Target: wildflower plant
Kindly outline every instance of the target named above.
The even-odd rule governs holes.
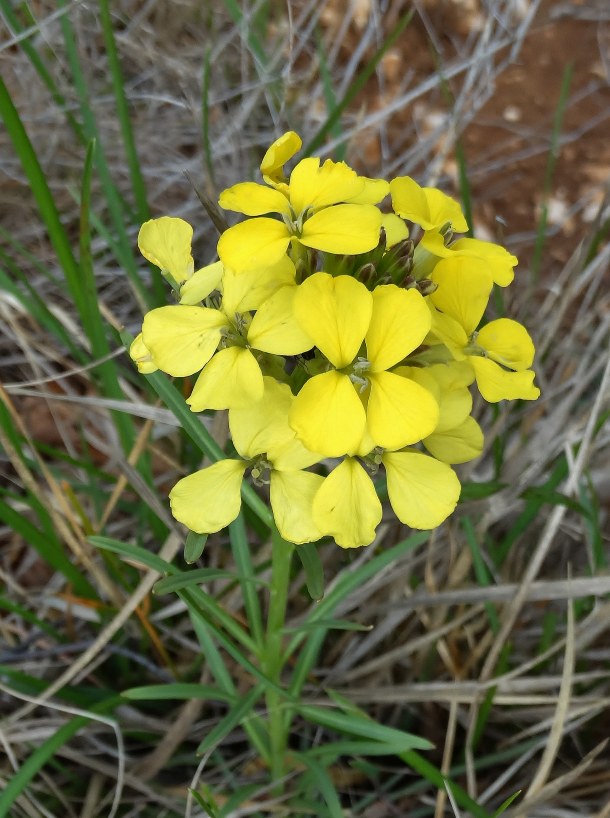
[[[524,326],[508,318],[483,321],[493,287],[510,285],[517,259],[498,244],[454,235],[469,228],[458,203],[438,189],[421,187],[408,176],[387,181],[360,176],[345,163],[306,157],[288,174],[284,168],[302,146],[298,135],[289,131],[270,147],[259,166],[264,183],[242,182],[222,192],[219,206],[247,217],[220,235],[217,261],[195,271],[191,248],[193,228],[179,218],[162,217],[143,224],[138,244],[144,257],[161,269],[179,303],[150,310],[130,351],[141,372],[159,370],[176,377],[197,376],[187,403],[192,411],[229,410],[229,429],[239,459],[230,457],[180,480],[170,493],[172,515],[195,533],[208,534],[224,528],[238,515],[240,484],[246,474],[258,486],[268,484],[274,521],[283,539],[299,544],[330,537],[343,548],[372,544],[382,513],[377,478],[385,471],[390,504],[398,520],[414,529],[433,529],[455,510],[461,487],[453,466],[477,457],[483,449],[483,433],[471,414],[473,384],[487,402],[538,398],[533,369],[534,345]],[[380,209],[389,197],[393,213]]]
[[[167,216],[145,222],[137,240],[143,256],[159,268],[171,287],[175,303],[150,310],[129,352],[141,373],[157,378],[156,370],[188,380],[186,403],[193,414],[227,410],[229,439],[224,450],[213,443],[214,462],[179,480],[169,492],[172,515],[189,529],[185,555],[190,562],[200,557],[206,535],[229,527],[239,569],[255,580],[245,534],[237,534],[243,498],[271,533],[272,550],[267,625],[264,631],[257,588],[242,582],[249,634],[203,594],[196,603],[224,625],[236,642],[220,641],[233,656],[241,646],[252,658],[241,657],[241,664],[258,683],[235,710],[268,769],[277,795],[288,771],[306,767],[316,778],[322,775],[320,765],[309,754],[290,750],[289,735],[294,714],[349,736],[354,740],[337,744],[337,752],[396,753],[417,769],[423,768],[414,751],[432,746],[416,736],[375,724],[352,705],[336,701],[339,711],[304,704],[299,697],[325,630],[297,633],[287,642],[284,626],[293,552],[299,550],[312,596],[321,596],[315,543],[328,538],[344,549],[373,544],[388,499],[392,514],[407,527],[424,531],[438,527],[455,509],[462,491],[454,466],[474,459],[483,451],[483,432],[472,414],[474,388],[488,402],[537,399],[533,370],[534,346],[525,328],[507,317],[486,322],[484,317],[493,286],[509,286],[517,259],[499,245],[456,235],[469,229],[458,203],[438,189],[421,187],[407,176],[387,181],[360,176],[344,162],[305,157],[288,173],[285,168],[302,146],[298,135],[289,131],[272,144],[260,164],[263,183],[242,182],[222,192],[219,205],[246,217],[220,234],[217,260],[196,270],[191,250],[193,228],[181,219]],[[264,690],[267,718],[244,719]],[[310,626],[337,602],[330,599],[311,613]],[[455,785],[454,791],[461,805],[477,810],[473,800]],[[183,588],[184,580],[169,576],[158,587]],[[288,660],[304,642],[304,647],[286,680]],[[389,566],[394,551],[374,557]],[[434,782],[446,786],[440,772]]]

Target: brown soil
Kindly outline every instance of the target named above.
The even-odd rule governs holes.
[[[472,193],[475,231],[479,237],[504,241],[526,262],[530,260],[545,197],[545,180],[563,85],[570,65],[572,73],[559,133],[557,159],[546,197],[548,234],[544,262],[564,264],[598,214],[610,175],[610,142],[608,138],[610,113],[610,7],[594,0],[543,1],[518,52],[508,65],[490,73],[491,87],[477,89],[474,94],[488,99],[461,133]],[[367,110],[379,109],[396,95],[408,71],[413,73],[412,86],[430,76],[453,59],[471,52],[473,38],[485,19],[478,0],[429,0],[418,5],[423,15],[415,14],[404,34],[383,60],[384,88],[368,86],[366,94]],[[449,95],[436,91],[393,114],[387,131],[396,155],[403,145],[408,149],[450,110],[452,97],[460,96],[461,78],[448,82]],[[457,194],[457,164],[451,151],[442,165],[440,184]],[[365,163],[370,167],[380,162],[379,136],[374,132],[364,148]],[[336,10],[325,18],[331,27],[340,17],[342,2],[328,4]],[[360,36],[355,24],[345,44],[346,57]],[[385,29],[390,30],[403,3],[392,4]],[[507,48],[496,56],[496,67],[509,59]],[[425,178],[425,161],[413,174]],[[531,4],[523,2],[523,15]],[[437,151],[444,149],[440,138]]]

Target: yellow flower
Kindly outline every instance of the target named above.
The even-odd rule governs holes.
[[[427,455],[411,450],[384,452],[382,459],[387,475],[388,496],[394,512],[400,521],[412,528],[426,530],[436,528],[454,511],[458,501],[461,488],[458,478],[450,466]]]
[[[411,178],[406,176],[396,178],[390,182],[393,209],[398,216],[418,224],[425,230],[437,230],[448,227],[455,232],[464,232],[468,231],[468,225],[459,205],[456,201],[436,188],[422,187]]]
[[[201,411],[205,409],[239,408],[248,406],[261,398],[263,391],[263,373],[259,363],[252,350],[278,355],[295,355],[306,351],[313,345],[311,340],[294,319],[293,303],[297,287],[285,286],[278,290],[259,307],[251,321],[248,314],[230,312],[223,297],[223,308],[226,319],[223,342],[226,346],[214,355],[201,372],[187,401],[192,411]]]
[[[286,253],[291,242],[326,252],[340,254],[359,254],[372,249],[378,244],[381,225],[381,214],[374,205],[385,196],[389,188],[383,180],[374,180],[359,176],[343,162],[336,163],[329,159],[320,165],[320,158],[305,158],[295,166],[287,183],[283,181],[283,162],[290,158],[297,143],[292,132],[274,144],[263,161],[261,169],[268,186],[250,182],[239,183],[223,191],[219,200],[221,207],[253,217],[230,228],[221,235],[218,245],[218,254],[224,264],[238,272],[276,262]],[[282,221],[265,217],[270,213],[280,214]]]
[[[295,320],[292,306],[296,290],[296,285],[284,283],[294,281],[294,265],[287,259],[266,271],[251,271],[239,277],[225,269],[220,286],[224,294],[218,308],[189,305],[165,306],[150,311],[144,318],[142,334],[144,344],[156,366],[172,376],[186,376],[201,371],[187,402],[192,410],[238,408],[259,400],[263,392],[263,373],[253,350],[276,355],[297,355],[311,348],[312,342]],[[198,296],[211,285],[208,280],[203,290],[192,289],[191,296]]]
[[[314,521],[324,535],[332,536],[338,545],[347,549],[370,544],[374,540],[376,528],[382,517],[382,507],[371,478],[362,463],[383,464],[386,470],[389,498],[394,512],[400,521],[412,528],[431,529],[441,524],[454,510],[460,495],[460,482],[450,466],[424,454],[410,450],[372,452],[366,455],[367,447],[363,439],[357,450],[343,460],[324,480],[313,500],[312,512]]]
[[[442,258],[459,257],[475,258],[485,261],[492,278],[493,282],[503,287],[508,286],[514,279],[514,268],[518,262],[517,257],[509,253],[506,249],[495,243],[472,238],[463,237],[448,245],[445,244],[445,240],[439,231],[426,231],[418,245],[434,256]]]
[[[382,517],[382,507],[371,478],[355,457],[346,457],[324,480],[313,499],[312,513],[314,521],[325,535],[332,537],[339,546],[346,548],[351,548],[369,544],[374,540],[376,528]]]
[[[312,518],[313,497],[322,483],[323,477],[302,470],[320,460],[319,455],[307,451],[296,438],[286,421],[293,397],[288,386],[265,376],[263,398],[245,410],[235,409],[229,410],[229,425],[234,446],[242,459],[222,460],[180,480],[170,492],[171,509],[175,518],[197,533],[212,533],[225,527],[238,516],[241,505],[241,484],[246,469],[250,470],[256,483],[269,483],[271,505],[277,527],[283,539],[299,544],[320,539],[321,532]]]
[[[476,331],[485,309],[494,282],[484,259],[461,257],[443,258],[434,269],[432,279],[439,287],[429,298],[437,311],[433,313],[433,335],[446,345],[456,360],[467,360],[473,368],[479,390],[485,401],[494,402],[504,399],[517,399],[536,400],[541,392],[533,384],[535,373],[529,369],[533,362],[535,352],[532,340],[523,325],[510,319],[500,319],[493,321]]]
[[[379,286],[371,294],[363,284],[348,276],[333,277],[325,273],[316,273],[297,288],[294,309],[296,319],[333,368],[308,380],[297,395],[290,416],[290,423],[306,446],[327,456],[339,456],[354,451],[367,429],[374,444],[386,448],[398,448],[418,441],[432,432],[438,420],[438,407],[430,392],[415,382],[389,371],[420,345],[430,328],[430,314],[422,296],[415,290],[402,290],[393,285]],[[367,354],[360,353],[364,341]]]
[[[416,367],[398,367],[395,371],[400,374],[413,379],[433,394],[439,405],[439,420],[432,434],[422,440],[424,447],[437,459],[450,464],[464,463],[479,456],[483,450],[484,438],[480,426],[470,415],[472,408],[472,398],[468,387],[474,380],[474,371],[467,361],[462,362],[452,361],[447,363],[420,368]]]

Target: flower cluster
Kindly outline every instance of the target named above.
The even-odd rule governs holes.
[[[249,217],[224,231],[218,243],[218,261],[195,271],[191,253],[192,227],[179,218],[162,217],[143,224],[138,241],[143,256],[162,270],[179,303],[150,310],[130,353],[144,374],[158,369],[177,377],[198,375],[187,402],[192,411],[226,410],[235,454],[180,480],[169,494],[173,515],[196,533],[214,533],[229,524],[239,514],[241,482],[247,472],[256,485],[267,487],[276,525],[285,539],[298,544],[330,536],[343,548],[371,543],[383,515],[377,481],[385,473],[388,499],[397,518],[411,528],[434,529],[456,508],[461,486],[452,466],[475,458],[483,449],[483,433],[472,415],[471,385],[475,383],[484,400],[536,399],[540,392],[533,382],[534,345],[524,326],[505,317],[481,324],[493,286],[509,285],[517,259],[498,244],[453,236],[469,229],[458,203],[437,189],[421,187],[408,176],[387,181],[362,177],[344,163],[304,157],[287,177],[283,167],[301,148],[299,136],[289,131],[269,148],[260,166],[264,185],[245,181],[222,192],[220,206]],[[389,196],[393,212],[383,212],[378,205]]]

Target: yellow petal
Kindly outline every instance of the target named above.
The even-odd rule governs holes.
[[[366,204],[377,204],[383,200],[389,193],[389,185],[387,181],[383,179],[375,179],[367,177],[359,176],[359,179],[363,181],[364,186],[361,192],[356,195],[344,200],[349,203]]]
[[[420,346],[431,327],[431,315],[423,296],[415,289],[405,290],[393,285],[377,286],[373,292],[373,308],[371,320],[366,336],[367,357],[371,364],[371,372],[378,372],[391,368]]]
[[[471,366],[466,362],[449,361],[448,363],[435,365],[427,368],[427,370],[439,383],[443,391],[449,391],[458,389],[469,386],[474,382],[474,374]]]
[[[241,347],[234,346],[223,349],[214,356],[201,372],[190,396],[186,401],[192,411],[197,412],[207,409],[229,409],[249,406],[262,398],[264,389],[263,376],[258,363],[250,351]]]
[[[213,291],[219,288],[223,274],[223,263],[219,261],[206,266],[194,272],[192,276],[180,286],[180,304],[189,305],[195,305],[207,298]]]
[[[419,224],[426,230],[431,229],[428,204],[422,187],[411,177],[404,176],[393,179],[390,183],[390,188],[393,210],[402,218]]]
[[[268,450],[268,457],[274,468],[278,471],[294,471],[307,468],[319,462],[324,458],[320,453],[311,452],[295,435],[292,439],[282,444],[272,445]]]
[[[463,214],[459,203],[441,191],[435,188],[427,187],[423,189],[427,201],[429,216],[431,224],[435,227],[440,227],[449,222],[453,231],[460,233],[468,231],[468,224]]]
[[[141,331],[131,344],[129,350],[129,355],[136,365],[140,373],[145,374],[150,374],[158,369],[151,356],[150,352],[144,344]]]
[[[354,458],[347,458],[327,476],[314,498],[313,505],[313,517],[315,522],[324,533],[333,537],[338,545],[345,548],[352,548],[370,544],[375,539],[375,530],[382,518],[382,507],[371,479],[359,463]]]
[[[469,415],[472,409],[472,397],[467,387],[462,384],[465,379],[470,384],[474,378],[474,373],[471,366],[454,362],[450,364],[441,364],[423,368],[411,367],[399,367],[395,372],[414,380],[433,394],[439,405],[439,419],[434,431],[436,435],[459,426]],[[459,367],[458,371],[452,372],[452,367]]]
[[[486,308],[493,284],[493,280],[485,262],[479,259],[463,257],[450,257],[439,261],[430,277],[438,286],[437,290],[431,294],[430,298],[435,307],[459,322],[469,337],[477,327]]]
[[[303,471],[283,472],[272,470],[270,481],[270,501],[276,525],[280,534],[284,540],[297,544],[315,541],[321,538],[322,534],[312,517],[312,510],[313,498],[325,479],[319,475]]]
[[[288,415],[294,399],[289,386],[285,384],[281,384],[266,375],[263,379],[264,391],[262,399],[243,408],[234,408],[229,410],[229,426],[233,443],[236,449],[242,457],[249,459],[279,447],[294,439],[295,433],[288,423]]]
[[[364,180],[344,162],[334,162],[328,158],[320,168],[320,159],[316,157],[310,157],[302,160],[295,166],[290,177],[290,201],[294,211],[298,215],[310,207],[316,210],[347,201],[364,190]]]
[[[383,462],[386,468],[388,493],[393,510],[400,521],[412,528],[426,530],[436,528],[455,510],[460,493],[460,483],[454,471],[446,464],[426,455],[415,452],[386,452],[383,456]]]
[[[285,133],[274,142],[269,148],[265,154],[261,162],[260,169],[264,179],[269,184],[274,184],[282,182],[284,178],[283,169],[283,165],[293,157],[300,149],[302,145],[302,140],[295,132],[291,131]]]
[[[258,309],[263,302],[283,286],[295,284],[295,265],[288,256],[284,254],[278,262],[258,268],[254,268],[238,274],[226,269],[223,281],[223,309],[230,314],[241,313]]]
[[[417,223],[425,230],[433,230],[442,227],[449,222],[455,232],[464,232],[469,229],[458,202],[435,188],[423,188],[410,177],[398,177],[390,182],[390,189],[394,211],[401,217]]]
[[[223,191],[219,198],[219,205],[224,209],[239,212],[249,216],[259,216],[269,213],[279,213],[290,215],[290,205],[286,197],[278,190],[252,182],[243,182],[235,185]]]
[[[500,245],[490,242],[472,238],[464,237],[455,242],[450,248],[452,252],[474,256],[483,259],[488,263],[490,272],[495,283],[503,287],[508,286],[514,278],[513,269],[518,262],[517,257],[510,253]]]
[[[408,228],[404,221],[394,213],[382,213],[382,226],[385,232],[386,238],[386,247],[391,248],[396,244],[408,238],[409,234]]]
[[[531,370],[516,372],[506,370],[490,359],[470,355],[469,360],[474,369],[479,392],[486,401],[494,403],[504,399],[512,400],[516,399],[535,400],[540,396],[540,391],[533,383],[535,373]]]
[[[529,368],[533,362],[535,351],[533,342],[526,329],[519,323],[510,319],[502,318],[493,321],[481,328],[476,338],[476,344],[486,350],[491,358],[497,362],[510,368],[519,371]]]
[[[435,343],[440,340],[447,348],[456,361],[464,361],[466,356],[463,350],[468,345],[468,337],[464,328],[458,321],[450,316],[436,310],[430,302],[431,309],[432,323],[431,333],[426,342]]]
[[[381,213],[374,205],[339,204],[325,209],[316,213],[304,222],[302,234],[298,239],[302,244],[326,252],[338,254],[360,254],[373,249],[379,243],[381,224]]]
[[[281,288],[261,305],[257,311],[248,330],[247,338],[249,343],[253,348],[273,354],[287,356],[300,354],[312,348],[313,342],[296,320],[293,308],[294,299],[297,289],[296,285]]]
[[[179,218],[164,216],[145,222],[141,227],[138,236],[138,245],[141,253],[148,261],[157,266],[164,272],[168,272],[178,285],[190,277],[194,268],[191,252],[193,229],[190,224]]]
[[[423,445],[435,458],[443,462],[451,464],[465,463],[479,456],[483,450],[484,438],[480,425],[471,417],[467,417],[458,425],[443,431],[436,431],[430,436],[423,440]]]
[[[436,257],[464,257],[477,258],[485,261],[489,272],[494,282],[500,286],[506,286],[511,283],[514,277],[513,267],[518,263],[518,259],[501,246],[491,242],[465,237],[458,240],[446,247],[442,234],[437,231],[427,231],[422,238],[418,246],[423,248]]]
[[[331,371],[317,376],[306,382],[296,397],[289,415],[289,422],[299,438],[310,451],[326,456],[340,456],[355,449],[359,444],[365,429],[366,419],[365,411],[353,385],[348,377],[335,371]]]
[[[191,530],[200,534],[216,532],[227,526],[238,516],[241,505],[240,490],[244,472],[247,464],[241,460],[226,459],[218,462],[180,480],[172,489],[169,496],[173,516]]]
[[[386,449],[397,449],[419,441],[433,432],[437,424],[439,413],[438,405],[431,393],[415,382],[390,372],[381,372],[370,376],[371,388],[366,412],[368,429],[375,444]]]
[[[302,328],[320,350],[336,368],[343,368],[352,362],[358,353],[363,341],[371,319],[373,300],[371,294],[363,284],[348,276],[333,277],[325,273],[315,273],[297,288],[293,306],[296,319]]]
[[[176,306],[172,305],[153,309],[144,317],[142,333],[144,343],[150,352],[156,365],[163,371],[173,376],[184,376],[192,374],[200,370],[214,354],[221,337],[221,328],[227,326],[227,319],[221,312],[212,309],[194,306]]]
[[[283,222],[269,218],[262,217],[247,220],[229,228],[223,233],[218,242],[218,254],[225,267],[229,267],[238,273],[251,269],[277,263],[286,252],[290,239],[290,235],[286,226]]]

